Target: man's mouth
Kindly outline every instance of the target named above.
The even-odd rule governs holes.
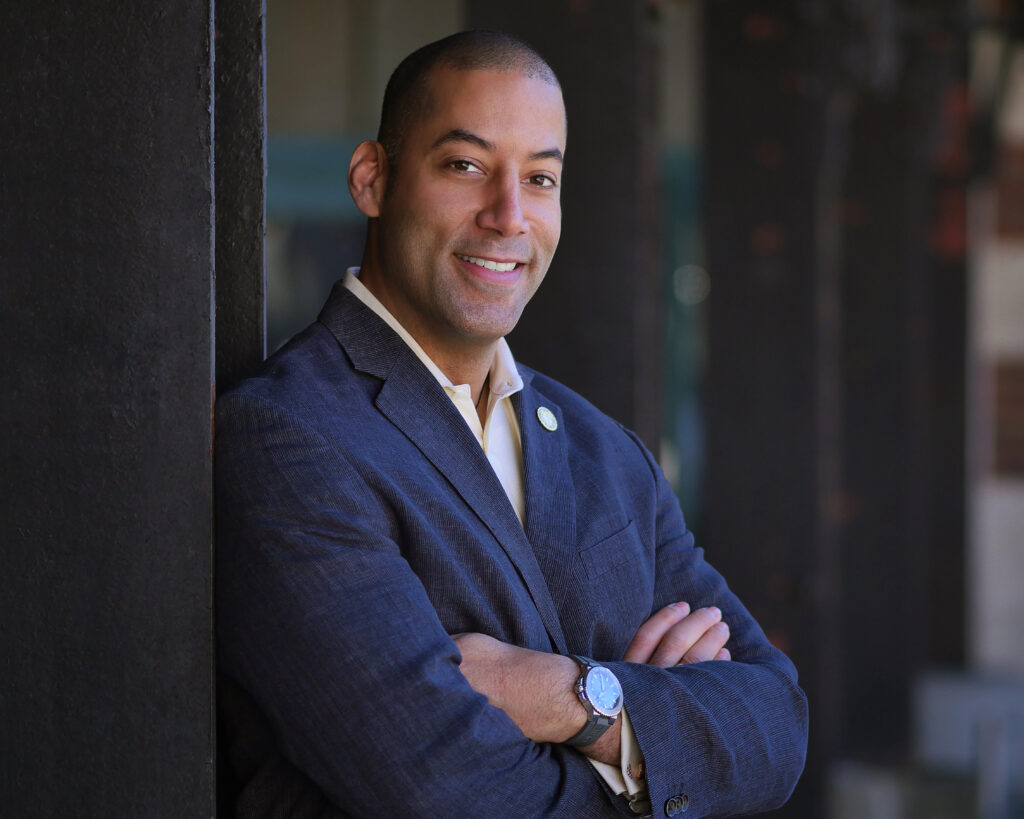
[[[521,263],[514,261],[506,262],[502,262],[455,253],[457,257],[465,261],[492,271],[499,272],[511,272]]]

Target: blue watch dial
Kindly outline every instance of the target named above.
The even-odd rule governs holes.
[[[608,716],[615,716],[621,708],[622,700],[622,689],[615,675],[603,666],[592,667],[587,676],[586,683],[586,693],[589,700],[597,710]]]

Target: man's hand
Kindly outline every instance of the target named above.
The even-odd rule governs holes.
[[[729,637],[729,628],[721,619],[721,611],[714,606],[691,612],[689,605],[684,602],[672,604],[655,613],[639,628],[625,653],[623,660],[663,667],[713,660],[728,660],[732,657],[725,645]]]

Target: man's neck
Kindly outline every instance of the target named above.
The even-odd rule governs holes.
[[[454,335],[439,337],[427,326],[417,320],[415,314],[409,314],[401,309],[401,304],[388,289],[380,277],[373,275],[373,268],[361,270],[359,279],[373,295],[416,342],[440,371],[455,385],[466,384],[470,386],[473,401],[486,412],[486,397],[480,399],[501,339],[483,342],[461,338]]]
[[[473,401],[486,408],[486,397],[479,401],[494,359],[497,342],[493,342],[489,347],[483,349],[475,347],[452,350],[451,346],[432,345],[429,339],[417,337],[415,330],[407,328],[436,366],[455,384],[469,384]]]

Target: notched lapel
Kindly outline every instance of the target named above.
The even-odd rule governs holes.
[[[351,361],[356,370],[386,379],[395,361],[400,360],[404,352],[411,352],[403,340],[376,314],[369,308],[339,280],[333,287],[330,295],[317,318],[335,337]]]
[[[554,647],[563,653],[566,649],[556,609],[537,558],[496,475],[475,437],[445,392],[411,351],[395,362],[377,398],[377,406],[417,447],[446,478],[492,533],[521,576],[539,613]]]
[[[335,337],[357,369],[382,379],[383,383],[375,402],[378,409],[401,431],[446,478],[458,494],[489,529],[519,573],[538,611],[554,647],[563,653],[566,648],[554,603],[532,547],[499,481],[475,437],[443,389],[399,336],[340,282],[335,287],[319,318]]]

